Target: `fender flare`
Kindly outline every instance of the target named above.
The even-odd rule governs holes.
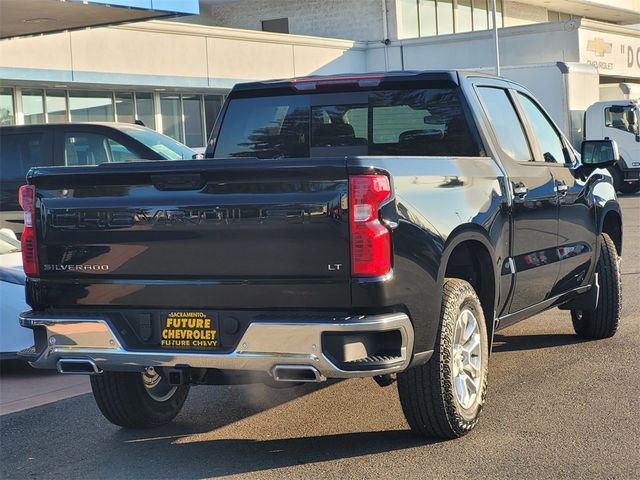
[[[499,299],[500,271],[495,254],[495,250],[487,232],[478,225],[474,224],[466,224],[458,227],[451,232],[447,238],[444,248],[442,252],[440,265],[438,271],[438,279],[437,283],[440,289],[444,283],[445,273],[452,253],[457,246],[466,241],[476,241],[482,244],[487,250],[491,258],[494,277],[494,311]]]
[[[601,207],[597,207],[597,215],[598,237],[603,233],[604,223],[605,219],[610,212],[614,212],[620,220],[620,242],[619,247],[620,251],[619,254],[622,255],[623,235],[622,212],[619,203],[615,200],[609,200]],[[598,248],[599,246],[599,239],[598,241]]]

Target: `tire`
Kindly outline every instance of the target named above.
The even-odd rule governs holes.
[[[127,428],[149,428],[166,424],[173,420],[180,411],[187,397],[189,390],[189,385],[169,386],[165,378],[157,374],[151,367],[143,373],[133,372],[105,372],[91,377],[91,384],[94,397],[100,410],[107,420],[116,425]],[[155,384],[149,382],[151,372],[154,380],[160,376],[159,382]]]
[[[585,311],[575,309],[571,311],[572,322],[575,331],[578,336],[591,339],[602,339],[612,337],[617,331],[621,314],[621,291],[620,264],[615,245],[610,237],[603,233],[600,237],[600,255],[596,269],[598,276],[600,287],[598,303],[595,310]]]
[[[404,415],[413,431],[425,436],[445,439],[456,438],[464,435],[473,429],[476,425],[486,397],[489,345],[485,320],[480,302],[474,290],[468,282],[458,279],[445,279],[439,330],[433,355],[427,363],[398,374],[398,391]],[[470,312],[477,326],[477,331],[470,335],[466,343],[477,340],[479,344],[473,351],[477,355],[466,358],[473,358],[477,369],[475,378],[469,377],[473,383],[477,382],[474,395],[465,396],[460,376],[456,377],[460,364],[456,346],[460,344],[456,326],[463,316],[467,316],[467,326],[473,323],[465,312]]]
[[[613,185],[616,192],[622,192],[624,187],[624,182],[623,175],[620,169],[616,166],[611,166],[608,170],[612,177]]]

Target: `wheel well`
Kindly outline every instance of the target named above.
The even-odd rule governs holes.
[[[470,283],[476,292],[480,300],[487,325],[487,330],[490,340],[492,337],[495,302],[495,280],[492,257],[487,249],[481,242],[474,240],[469,240],[461,243],[456,246],[449,256],[445,273],[445,277],[462,279]]]
[[[621,219],[618,213],[613,211],[609,211],[605,216],[602,227],[602,233],[607,233],[614,243],[616,248],[617,254],[621,257],[622,251],[622,232]]]

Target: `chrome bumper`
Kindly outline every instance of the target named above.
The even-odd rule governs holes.
[[[314,367],[324,379],[374,376],[402,371],[409,366],[413,347],[414,333],[409,317],[403,313],[396,313],[356,317],[335,322],[253,322],[246,330],[235,351],[228,353],[175,352],[162,350],[142,351],[125,350],[105,319],[96,318],[62,318],[25,312],[20,315],[20,325],[29,328],[43,328],[46,332],[46,346],[30,364],[35,368],[56,369],[60,359],[86,359],[94,363],[100,371],[140,371],[145,367],[178,367],[211,368],[223,370],[264,371],[272,375],[274,367],[281,365],[297,365]],[[391,366],[374,370],[341,370],[322,353],[322,334],[326,332],[348,333],[361,332],[382,332],[399,331],[402,339],[400,355],[402,361]]]

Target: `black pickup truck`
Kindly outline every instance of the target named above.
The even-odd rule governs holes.
[[[237,85],[230,94],[202,161],[114,163],[88,167],[33,168],[20,192],[26,227],[22,237],[27,300],[32,310],[21,315],[21,324],[34,330],[35,346],[23,352],[34,367],[55,369],[64,374],[89,374],[98,407],[111,422],[126,427],[147,427],[169,422],[180,411],[191,385],[263,382],[278,385],[320,382],[330,378],[372,377],[382,386],[396,381],[403,409],[411,428],[425,435],[446,438],[461,436],[475,427],[486,396],[488,365],[494,331],[553,307],[570,310],[577,335],[601,339],[615,334],[620,316],[621,213],[607,168],[619,157],[613,141],[586,141],[579,156],[527,90],[505,79],[475,73],[436,71],[317,77]]]

